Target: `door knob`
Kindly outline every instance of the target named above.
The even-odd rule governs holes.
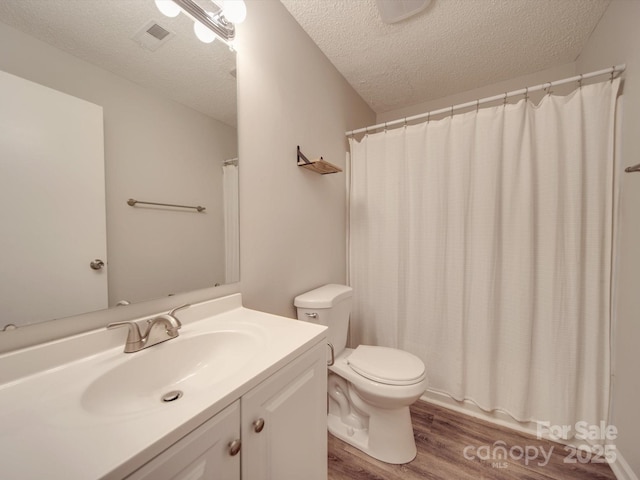
[[[105,264],[104,263],[103,261],[99,259],[96,259],[91,262],[90,263],[90,268],[94,270],[99,270],[103,268]]]

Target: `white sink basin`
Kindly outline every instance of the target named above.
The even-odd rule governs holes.
[[[212,387],[237,373],[260,352],[261,336],[256,332],[237,330],[223,330],[198,335],[185,338],[181,337],[158,344],[136,353],[126,354],[128,358],[93,381],[82,395],[81,404],[88,412],[105,415],[122,415],[158,409],[180,402],[182,398],[167,403],[160,398],[169,391],[180,390],[183,394],[183,398],[199,394],[202,390]]]

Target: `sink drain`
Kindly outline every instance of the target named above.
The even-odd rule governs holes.
[[[164,402],[172,402],[176,400],[177,400],[183,396],[183,392],[179,390],[175,390],[166,393],[161,396],[161,400]]]

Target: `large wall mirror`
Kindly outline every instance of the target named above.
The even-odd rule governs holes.
[[[7,133],[0,142],[0,175],[2,234],[0,280],[0,331],[9,323],[20,327],[109,308],[239,281],[235,54],[224,42],[201,43],[193,33],[193,22],[184,15],[169,19],[158,11],[153,0],[1,0],[0,5],[0,71],[6,102],[0,101],[0,125]],[[103,161],[95,179],[68,160],[69,154],[47,155],[51,148],[30,129],[44,117],[54,119],[43,135],[57,147],[87,148]],[[39,108],[50,91],[53,113],[32,112],[32,121],[18,102],[10,109],[18,90]],[[19,138],[25,148],[36,147],[39,164],[13,154],[22,147],[6,143]],[[76,117],[76,105],[98,114],[98,133],[87,133],[94,120]],[[96,247],[86,245],[85,234],[95,222],[104,229]],[[205,210],[140,203],[131,206],[127,200],[193,207],[202,206]],[[74,179],[84,183],[84,193],[75,193],[70,183]],[[90,213],[89,205],[97,202],[105,218]],[[62,256],[60,245],[80,259]],[[67,133],[52,133],[57,126],[65,127]],[[76,227],[67,226],[72,219],[80,224]],[[88,285],[99,291],[84,292]]]

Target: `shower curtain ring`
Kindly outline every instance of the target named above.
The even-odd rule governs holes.
[[[403,124],[403,128],[405,128],[406,130],[407,124],[407,119],[405,116]]]
[[[528,87],[525,87],[525,91],[524,100],[527,101],[528,101],[529,98],[528,93]]]
[[[384,125],[384,131],[386,134],[387,130],[387,123],[385,120]]]
[[[480,102],[478,98],[476,101],[476,113],[480,112],[479,111],[479,106]]]
[[[506,106],[507,102],[507,98],[508,98],[507,92],[505,92],[504,95],[503,102],[503,106]]]
[[[610,80],[612,83],[614,79],[615,67],[616,66],[612,66],[611,77],[610,75]]]
[[[451,117],[453,117],[454,106],[452,104],[451,108],[451,112],[450,113]]]
[[[430,121],[430,118],[431,112],[428,112],[427,115],[427,125]]]
[[[580,74],[579,77],[580,77],[578,81],[579,87],[581,89],[582,89],[583,75],[584,74]]]

